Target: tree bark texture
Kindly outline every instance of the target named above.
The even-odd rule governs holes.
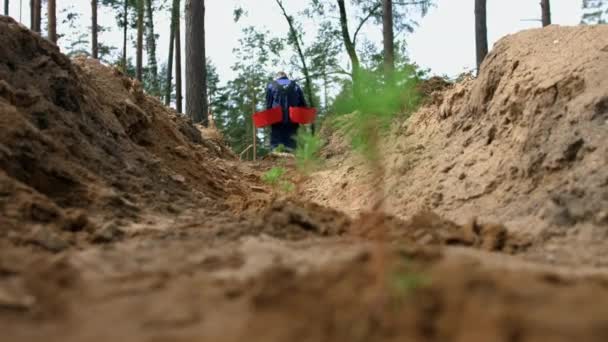
[[[143,80],[143,48],[144,14],[144,0],[137,0],[137,32],[136,55],[136,77],[141,83]]]
[[[128,0],[123,0],[123,25],[124,23],[123,32],[123,38],[122,61],[122,65],[123,71],[126,75],[127,69],[127,52],[128,30]]]
[[[183,107],[182,84],[182,71],[181,36],[181,20],[179,15],[175,29],[175,66],[176,102],[176,111],[179,113],[183,113]]]
[[[148,63],[148,67],[150,86],[151,95],[158,97],[160,97],[161,92],[160,89],[158,77],[158,67],[156,55],[156,38],[154,32],[153,5],[152,0],[146,0],[147,20],[147,43]]]
[[[57,37],[56,26],[57,28],[56,19],[56,0],[48,0],[47,2],[48,8],[47,6],[48,16],[48,39],[54,43],[57,43]]]
[[[353,94],[356,100],[360,96],[359,88],[359,84],[360,62],[358,55],[356,51],[354,43],[350,36],[348,25],[348,20],[345,2],[344,0],[337,0],[338,5],[340,14],[340,23],[342,35],[346,51],[351,61],[352,74],[353,88]]]
[[[477,69],[477,73],[479,73],[483,62],[488,53],[487,23],[487,19],[486,0],[475,0],[475,20],[476,42]]]
[[[97,19],[98,19],[97,13],[98,7],[97,0],[91,0],[91,4],[92,14],[91,18],[92,20],[92,24],[91,28],[92,30],[92,58],[97,59],[99,58],[98,37],[98,23]]]
[[[33,3],[34,3],[33,14],[33,31],[40,33],[41,33],[41,0],[34,0]]]
[[[35,31],[35,0],[30,0],[30,29],[33,31]]]
[[[205,30],[205,9],[204,0],[187,0],[186,5],[186,111],[195,123],[201,123],[206,127],[208,123],[207,87],[206,82]]]
[[[385,72],[388,80],[392,75],[395,67],[394,48],[394,40],[393,17],[393,7],[392,0],[383,0],[383,32],[384,54],[384,60]]]
[[[179,23],[179,12],[180,0],[174,0],[173,4],[170,28],[169,50],[167,74],[165,93],[165,105],[169,106],[171,102],[172,87],[173,75],[173,63],[174,57],[175,37],[176,27]]]
[[[552,22],[551,17],[550,0],[541,0],[542,18],[542,23],[543,27],[549,26]]]

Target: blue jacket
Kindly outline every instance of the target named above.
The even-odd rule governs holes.
[[[283,77],[269,84],[268,83],[266,94],[266,108],[269,109],[280,106],[283,111],[283,123],[289,123],[289,107],[305,107],[307,106],[302,89],[295,81],[291,81],[287,77]],[[280,87],[276,85],[280,85]]]

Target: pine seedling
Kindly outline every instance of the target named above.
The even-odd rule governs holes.
[[[287,172],[284,167],[274,167],[262,175],[262,181],[267,184],[271,186],[275,192],[278,191],[282,191],[287,193],[292,192],[294,188],[294,184],[289,181],[284,179]]]
[[[418,78],[413,67],[408,67],[382,80],[379,75],[369,72],[361,72],[358,87],[359,96],[353,96],[351,107],[357,109],[352,113],[336,119],[337,126],[351,141],[353,148],[364,156],[372,172],[374,182],[372,198],[373,202],[372,214],[363,218],[362,224],[377,231],[380,242],[377,246],[377,256],[374,260],[376,264],[375,268],[378,273],[378,291],[381,296],[385,292],[387,284],[406,292],[419,285],[419,279],[410,276],[400,277],[396,279],[387,278],[387,255],[384,241],[388,234],[384,219],[383,210],[385,194],[385,168],[381,144],[382,137],[400,113],[407,115],[411,114],[418,106],[420,99],[417,89]]]
[[[296,194],[300,194],[302,185],[309,177],[311,173],[315,171],[319,167],[320,163],[319,153],[323,144],[322,140],[317,136],[303,127],[298,130],[298,134],[296,138],[297,143],[297,147],[295,151],[296,167],[299,176],[295,182],[295,188]]]
[[[320,166],[319,154],[323,143],[321,139],[304,128],[300,128],[296,138],[297,144],[297,148],[295,152],[296,164],[297,170],[302,174],[307,176]]]
[[[286,172],[286,170],[282,167],[273,167],[273,168],[262,175],[262,180],[273,187],[277,186]]]

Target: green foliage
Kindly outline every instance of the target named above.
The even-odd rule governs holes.
[[[286,152],[289,150],[284,146],[286,145],[280,144],[278,146],[274,148],[273,152],[282,153]]]
[[[608,1],[604,0],[583,0],[583,13],[582,24],[606,24],[608,17]]]
[[[426,277],[422,275],[417,273],[413,273],[406,270],[401,270],[403,271],[394,272],[391,277],[389,287],[390,285],[391,292],[397,299],[405,298],[413,292],[419,289],[430,285],[430,280]]]
[[[317,136],[313,134],[305,127],[301,127],[296,138],[297,144],[297,148],[295,152],[296,164],[298,169],[302,174],[307,175],[316,169],[320,165],[319,153],[323,144],[322,140]]]
[[[286,174],[286,169],[282,167],[274,167],[262,175],[262,179],[265,183],[270,185],[276,190],[280,190],[284,192],[293,192],[296,186],[291,182],[283,178]]]
[[[239,41],[239,47],[234,50],[238,61],[232,67],[236,74],[235,78],[227,82],[226,86],[222,88],[216,87],[210,87],[211,106],[217,125],[234,151],[238,154],[252,144],[253,128],[252,113],[265,109],[265,95],[266,87],[275,71],[271,69],[280,63],[276,57],[283,48],[283,43],[280,39],[272,38],[269,31],[260,31],[252,27],[246,27],[243,31],[243,36]],[[258,130],[258,155],[268,152],[266,145],[269,129]]]
[[[270,185],[274,186],[278,184],[281,180],[284,175],[285,175],[286,171],[283,167],[273,167],[272,169],[263,174],[262,179],[264,182]]]
[[[408,258],[401,258],[391,270],[387,279],[390,292],[396,299],[401,299],[405,298],[413,292],[421,288],[430,286],[431,280],[426,276],[417,271]]]
[[[239,22],[241,18],[245,17],[248,13],[247,12],[244,8],[240,7],[238,7],[234,9],[233,14],[233,19],[235,23],[237,23]]]
[[[281,184],[281,190],[286,193],[291,193],[295,191],[295,185],[291,182],[287,181],[283,181]]]
[[[334,109],[338,116],[333,119],[337,128],[341,130],[350,138],[354,148],[369,158],[376,158],[378,138],[389,128],[392,121],[399,115],[406,117],[417,109],[421,99],[417,87],[420,75],[414,66],[406,65],[387,78],[379,71],[372,71],[362,70],[359,75],[359,96],[352,95],[351,86],[346,83],[344,92],[335,100]]]

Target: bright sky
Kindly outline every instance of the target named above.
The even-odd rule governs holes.
[[[473,68],[475,63],[474,12],[474,0],[437,0],[437,4],[421,22],[417,31],[408,37],[409,50],[412,60],[422,66],[430,68],[433,74],[455,76],[462,72]],[[207,0],[206,28],[207,32],[207,53],[216,65],[223,81],[229,79],[234,75],[230,68],[235,61],[232,51],[237,44],[241,29],[246,25],[252,24],[265,26],[273,32],[283,36],[287,31],[285,21],[273,0]],[[488,22],[490,47],[502,36],[522,30],[541,26],[539,21],[528,21],[540,18],[540,6],[538,0],[488,0]],[[553,23],[563,25],[575,25],[579,23],[582,15],[582,0],[552,0]],[[167,59],[169,13],[156,16],[156,33],[160,34],[158,45],[158,58],[161,63]],[[70,4],[83,14],[83,27],[87,27],[90,14],[90,0],[72,0]],[[100,41],[121,47],[121,33],[114,30],[101,34]],[[248,10],[249,16],[237,25],[233,21],[233,10],[238,3]],[[100,12],[99,25],[112,27],[116,26],[114,16],[108,9]],[[284,0],[289,12],[296,14],[308,1],[303,0]],[[371,39],[379,42],[381,38],[381,27],[370,25],[364,33]],[[22,0],[22,19],[25,25],[29,25],[29,1]],[[11,15],[19,19],[19,0],[10,0]],[[305,27],[307,32],[314,32],[314,21],[307,21]],[[62,1],[58,1],[58,14],[66,3]],[[62,32],[59,26],[58,32]]]
[[[474,69],[476,64],[475,53],[474,0],[440,0],[435,8],[421,21],[421,25],[408,41],[411,58],[420,65],[431,68],[434,74],[455,76],[464,71]],[[541,26],[540,21],[529,21],[533,19],[540,19],[540,0],[488,0],[488,31],[490,47],[498,40],[506,35],[530,28],[536,28]],[[554,24],[563,25],[576,25],[580,23],[582,15],[582,0],[551,0],[552,20]]]

